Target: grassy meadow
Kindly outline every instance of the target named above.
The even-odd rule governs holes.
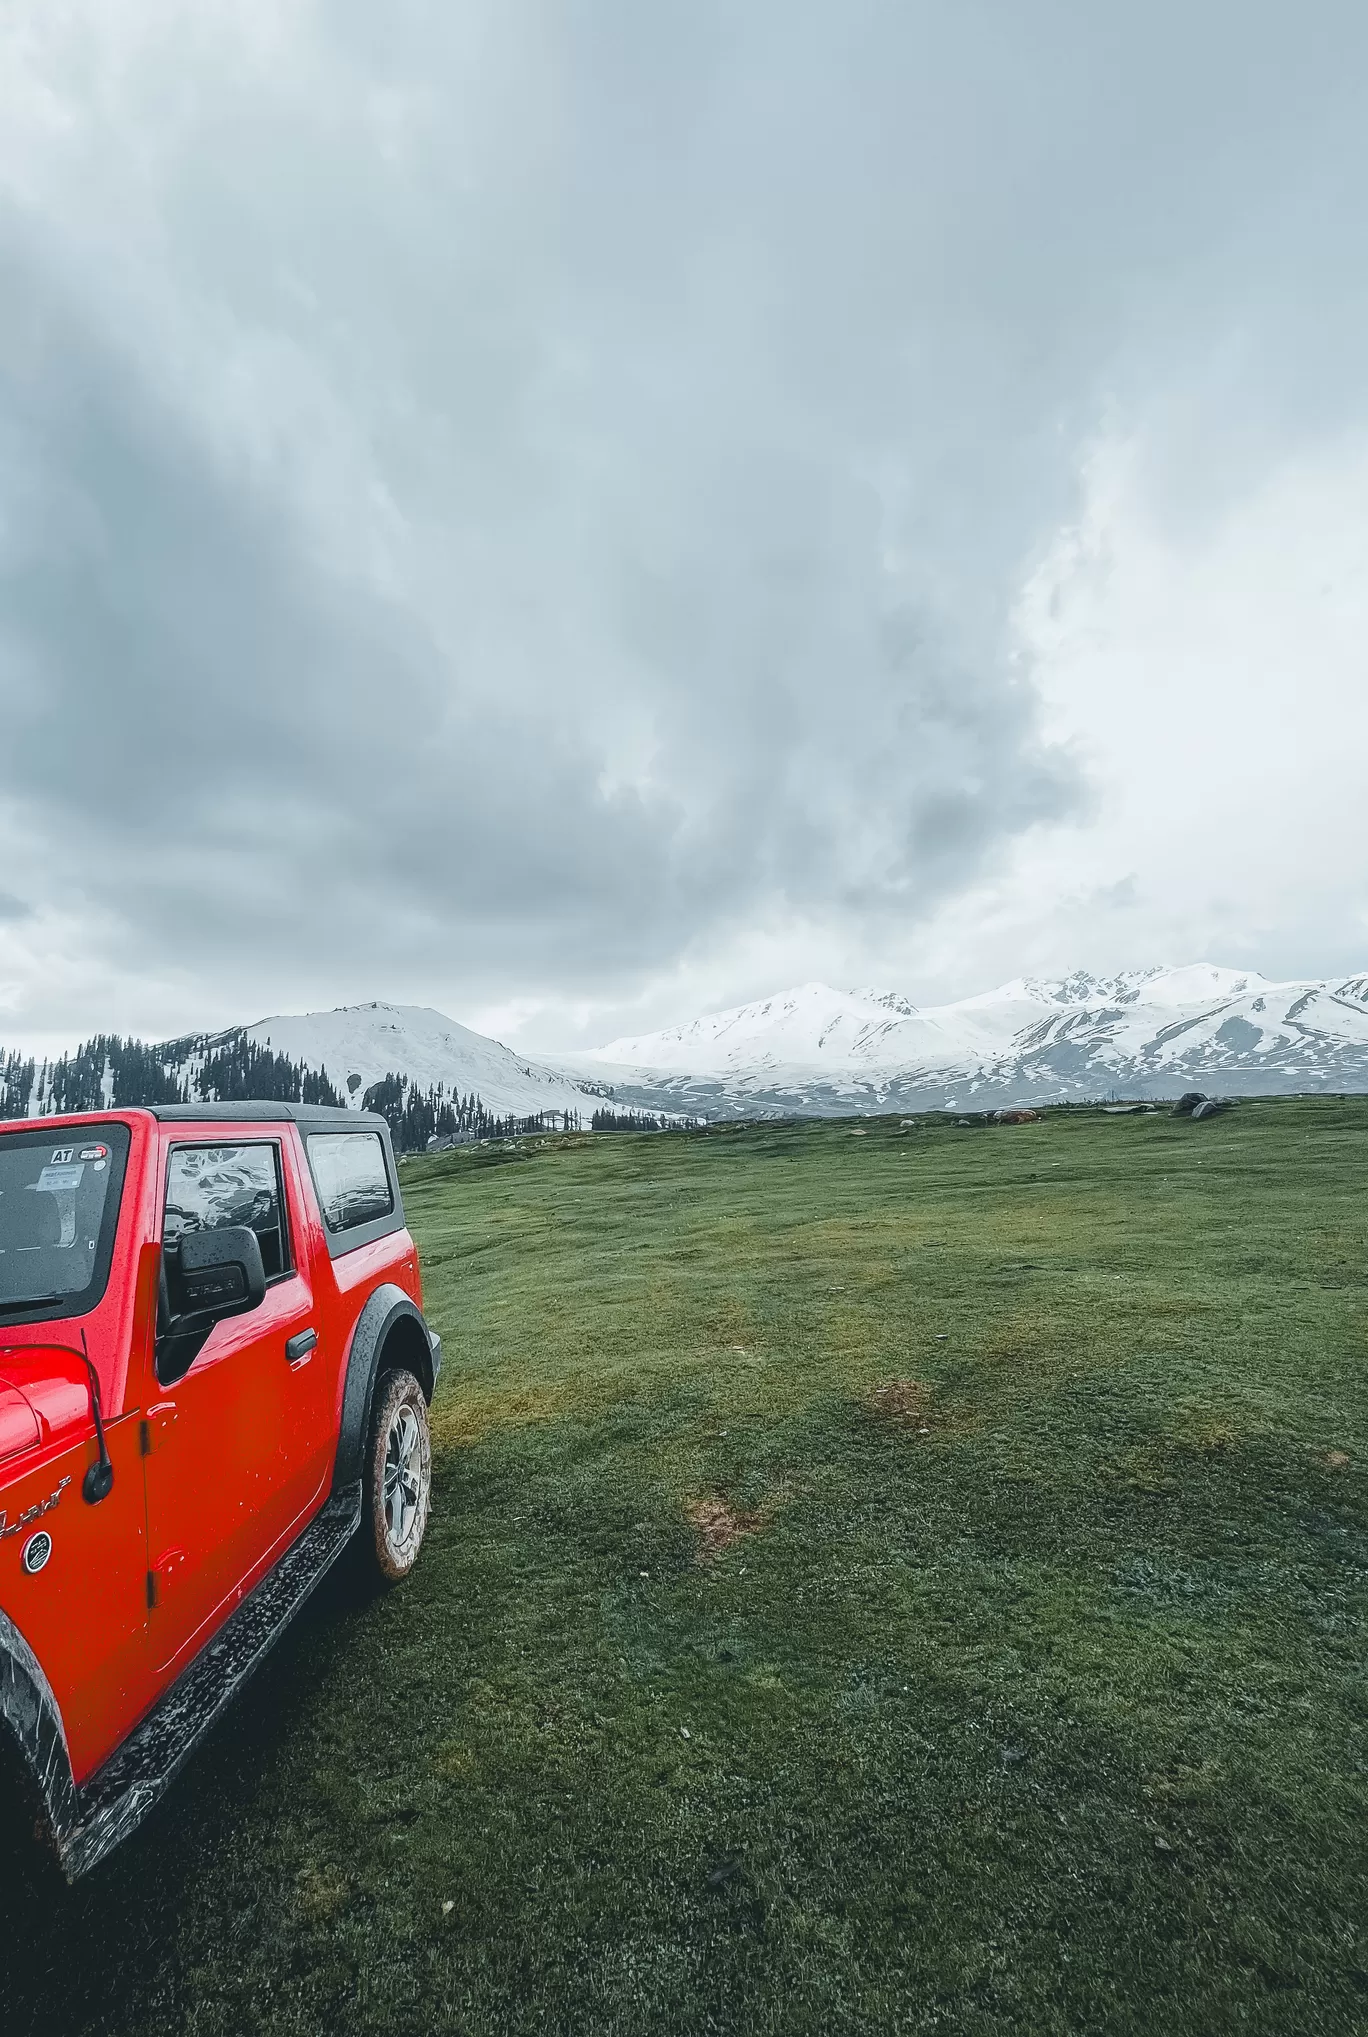
[[[405,1164],[405,1195],[447,1361],[434,1412],[436,1499],[425,1559],[405,1589],[368,1605],[328,1588],[139,1836],[67,1899],[29,1909],[0,1959],[1,2027],[121,2033],[747,2033],[1361,2032],[1368,2024],[1368,1397],[1368,1099],[1253,1102],[1209,1123],[1064,1112],[1027,1127],[835,1122],[470,1148]]]

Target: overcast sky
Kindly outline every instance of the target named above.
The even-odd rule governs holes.
[[[894,985],[927,1002],[1023,973],[1209,958],[1291,975],[1368,967],[1368,13],[1359,0],[1087,7],[1074,0],[650,0],[7,0],[0,39],[0,1043],[39,1047],[110,1027],[154,1035],[373,997],[427,1003],[531,1045],[599,1040],[810,978]]]

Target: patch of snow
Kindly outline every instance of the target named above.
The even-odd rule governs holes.
[[[449,1096],[477,1093],[491,1114],[527,1116],[546,1111],[578,1111],[585,1121],[601,1098],[574,1076],[516,1055],[504,1046],[429,1008],[372,1003],[327,1012],[267,1018],[247,1029],[251,1039],[314,1069],[325,1068],[334,1088],[358,1109],[367,1088],[392,1073],[403,1075],[423,1091],[441,1085]]]

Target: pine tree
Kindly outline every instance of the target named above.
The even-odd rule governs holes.
[[[11,1053],[0,1058],[0,1118],[19,1118],[27,1115],[36,1073],[36,1065],[33,1059],[23,1060],[16,1054]]]
[[[225,1034],[189,1036],[159,1045],[113,1035],[97,1035],[71,1052],[39,1067],[12,1054],[0,1058],[0,1116],[24,1116],[33,1108],[40,1115],[195,1101],[270,1100],[339,1106],[342,1101],[324,1069],[312,1070],[249,1039],[244,1029]]]
[[[592,1131],[661,1131],[667,1128],[667,1120],[652,1113],[620,1112],[601,1106],[592,1113],[590,1122]]]

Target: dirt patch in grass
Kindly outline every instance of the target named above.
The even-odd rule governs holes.
[[[872,1413],[899,1426],[923,1433],[930,1432],[932,1389],[927,1383],[913,1379],[894,1379],[872,1389],[866,1397],[866,1404]]]
[[[764,1511],[749,1512],[733,1508],[729,1502],[719,1496],[714,1495],[691,1501],[684,1511],[699,1537],[698,1561],[707,1562],[722,1553],[741,1537],[757,1532],[765,1523]]]

